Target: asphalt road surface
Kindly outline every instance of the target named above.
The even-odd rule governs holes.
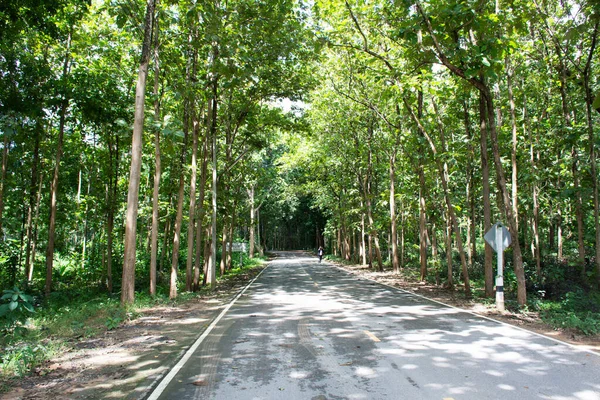
[[[398,290],[359,278],[302,253],[280,253],[278,257],[215,322],[196,343],[184,358],[150,395],[149,399],[276,399],[293,400],[374,399],[557,399],[600,400],[600,356],[514,327],[499,323]]]

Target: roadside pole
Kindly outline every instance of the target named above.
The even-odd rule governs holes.
[[[497,255],[496,295],[496,306],[499,311],[503,312],[505,311],[504,298],[503,272],[503,262],[504,264],[503,255],[504,251],[511,243],[511,233],[498,221],[484,236],[485,241],[496,251]]]
[[[498,222],[495,227],[496,229],[496,248],[501,250],[497,250],[497,265],[496,288],[496,306],[499,311],[505,311],[504,298],[503,275],[503,257],[504,249],[502,249],[502,227]]]

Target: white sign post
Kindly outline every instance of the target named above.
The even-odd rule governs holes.
[[[243,259],[242,254],[243,253],[247,252],[247,248],[246,243],[242,242],[234,242],[232,243],[227,243],[228,247],[228,251],[229,249],[233,252],[239,252],[240,267],[241,266],[242,266]]]
[[[504,302],[503,271],[503,252],[511,243],[511,236],[509,231],[498,221],[484,236],[485,241],[497,252],[497,265],[496,288],[496,306],[499,311],[505,311]]]

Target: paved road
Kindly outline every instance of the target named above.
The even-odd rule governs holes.
[[[222,317],[168,384],[165,380],[152,399],[278,399],[293,400],[374,399],[557,399],[600,400],[600,356],[509,326],[489,320],[366,280],[359,279],[330,265],[317,263],[316,259],[297,253],[281,253]]]

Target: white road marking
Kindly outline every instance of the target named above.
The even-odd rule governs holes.
[[[370,337],[374,342],[380,342],[380,339],[376,337],[373,333],[370,332],[365,330],[366,331],[363,331],[366,335]]]

